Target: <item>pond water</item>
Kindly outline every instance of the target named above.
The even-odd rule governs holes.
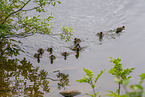
[[[145,5],[144,7],[145,1],[143,0],[84,0],[63,0],[61,4],[54,7],[48,7],[48,13],[44,13],[42,18],[46,18],[52,12],[54,17],[51,21],[51,23],[54,27],[53,34],[49,35],[43,35],[37,34],[25,38],[21,38],[17,39],[24,43],[22,47],[26,49],[25,51],[30,53],[21,53],[18,59],[23,59],[23,57],[26,57],[28,61],[32,63],[34,67],[40,66],[40,70],[43,69],[49,73],[49,77],[56,78],[56,77],[53,71],[59,70],[65,74],[69,74],[69,86],[65,86],[66,91],[73,90],[79,90],[82,94],[76,97],[89,97],[84,94],[87,93],[92,93],[91,87],[88,84],[82,83],[81,84],[75,81],[76,80],[82,78],[85,74],[83,70],[83,67],[93,71],[96,76],[101,70],[106,69],[103,75],[101,76],[96,85],[96,91],[100,91],[100,94],[105,95],[103,94],[108,93],[107,90],[114,90],[118,87],[113,81],[113,76],[107,72],[112,67],[112,63],[110,63],[109,57],[117,58],[118,57],[122,59],[122,63],[125,68],[130,68],[134,67],[135,69],[132,75],[131,84],[138,83],[139,79],[138,75],[145,72],[145,46],[144,44],[145,40],[144,35],[145,37],[145,31],[144,27],[145,23]],[[79,56],[76,60],[76,52],[70,49],[73,45],[73,40],[68,42],[61,41],[58,33],[60,33],[63,26],[70,26],[74,29],[73,38],[79,38],[83,41],[80,44],[83,50],[79,52]],[[106,33],[111,30],[124,25],[126,30],[119,34],[114,35],[115,39],[108,35],[110,34],[105,34],[102,41],[100,42],[96,34],[101,31]],[[58,89],[56,81],[50,81],[49,85],[50,87],[50,92],[44,95],[44,97],[63,97],[58,93],[64,90],[64,88]],[[41,59],[39,64],[36,58],[33,57],[39,48],[44,48],[44,53]],[[56,57],[56,58],[51,65],[49,57],[51,55],[45,50],[49,47],[53,47],[53,53]],[[63,52],[67,52],[70,54],[65,61],[64,58],[61,54]]]

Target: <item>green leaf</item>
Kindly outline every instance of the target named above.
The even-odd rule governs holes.
[[[115,82],[119,83],[121,80],[120,78],[113,78]]]
[[[141,77],[141,81],[143,81],[145,78],[145,73],[143,73],[140,75],[138,76]]]
[[[82,69],[86,72],[85,73],[89,75],[93,73],[92,71],[84,68]]]
[[[95,85],[91,85],[92,88],[95,88]]]
[[[100,73],[101,74],[96,75],[98,76],[96,77],[94,82],[96,83],[100,76],[102,75],[105,70],[103,71],[102,69]]]
[[[88,95],[92,97],[97,97],[95,95],[86,93],[84,94]]]
[[[136,91],[141,90],[144,88],[140,85],[131,85],[130,87],[131,89]]]
[[[84,76],[82,79],[78,80],[75,81],[82,83],[84,82],[85,83],[90,83],[90,80],[88,76]]]

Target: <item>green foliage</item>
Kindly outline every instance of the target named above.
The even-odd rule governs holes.
[[[145,78],[145,73],[143,73],[140,75],[138,76],[142,78],[141,79],[140,84],[142,84]]]
[[[40,15],[37,16],[31,17],[29,17],[27,16],[18,22],[20,30],[21,29],[23,29],[23,32],[20,33],[34,33],[38,32],[36,33],[47,34],[52,33],[51,30],[53,27],[49,24],[45,22],[48,21],[48,22],[54,17],[50,16],[46,19],[43,20],[45,21],[41,21],[41,19],[39,19]]]
[[[73,34],[73,30],[70,26],[66,27],[67,26],[63,27],[62,26],[62,31],[64,31],[60,34],[62,41],[64,39],[66,42],[71,40],[72,37],[71,37]]]
[[[103,71],[102,69],[101,71],[95,78],[95,80],[93,80],[94,76],[92,71],[84,68],[83,69],[86,74],[82,79],[78,80],[75,81],[82,83],[86,83],[90,84],[92,89],[93,89],[93,94],[90,94],[86,93],[86,95],[88,95],[92,97],[98,97],[96,96],[100,93],[99,92],[95,92],[95,85],[100,76],[102,75],[105,70]],[[100,97],[100,96],[99,95],[99,97]]]
[[[144,97],[144,95],[145,97],[143,88],[142,84],[145,78],[145,73],[143,73],[140,75],[138,76],[142,78],[141,79],[139,83],[140,84],[130,85],[130,87],[133,91],[132,92],[128,92],[127,88],[126,88],[130,81],[131,76],[129,76],[130,74],[134,69],[134,68],[129,69],[127,68],[128,69],[123,69],[123,67],[121,63],[121,59],[117,58],[118,59],[113,59],[114,58],[110,57],[112,60],[111,61],[114,65],[112,66],[114,66],[110,71],[109,69],[109,73],[110,73],[115,76],[114,81],[118,83],[119,87],[116,93],[115,93],[111,91],[110,92],[109,90],[110,94],[106,94],[107,96],[114,97]],[[124,87],[125,93],[124,95],[120,95],[120,89],[122,85],[123,89]]]
[[[43,8],[47,5],[51,5],[50,4],[54,6],[58,3],[58,4],[62,3],[60,1],[52,0],[1,0],[0,3],[0,33],[0,37],[6,36],[7,35],[11,35],[19,32],[21,34],[16,34],[19,35],[25,35],[29,33],[29,34],[34,33],[38,33],[47,34],[51,33],[51,29],[53,28],[48,22],[53,18],[52,16],[52,12],[51,14],[48,18],[43,20],[39,19],[40,15],[31,17],[29,16],[24,17],[23,15],[27,12],[29,11],[36,10],[36,12],[46,12],[47,10]],[[34,2],[36,6],[34,8],[33,6],[30,8],[29,9],[25,8],[30,2]],[[21,31],[23,32],[20,32]]]
[[[121,59],[117,58],[118,59],[114,59],[111,57],[109,57],[113,60],[109,60],[114,64],[112,69],[108,71],[110,72],[109,73],[115,76],[114,81],[118,83],[119,86],[117,90],[119,96],[120,92],[120,90],[121,86],[119,85],[121,85],[125,88],[128,84],[130,80],[131,76],[129,76],[130,74],[134,69],[134,68],[129,69],[127,68],[128,69],[123,69],[123,67],[121,63]]]
[[[129,97],[126,95],[118,95],[118,94],[111,91],[110,92],[109,90],[110,94],[106,94],[106,96],[113,97]]]
[[[145,73],[142,73],[140,76],[139,74],[140,80],[139,84],[131,85],[130,84],[130,89],[134,90],[130,92],[127,89],[127,85],[129,84],[131,76],[130,77],[130,73],[135,69],[133,68],[130,69],[126,68],[128,69],[123,69],[123,67],[121,63],[121,59],[117,58],[118,59],[114,59],[111,57],[110,56],[111,60],[110,60],[114,65],[113,64],[113,68],[110,69],[109,72],[110,73],[115,76],[114,81],[118,83],[119,87],[117,90],[117,92],[109,91],[110,94],[106,94],[107,97],[145,97],[145,92],[143,87],[142,84],[145,78]],[[78,80],[75,81],[82,83],[86,83],[90,84],[92,89],[93,89],[93,94],[90,94],[86,93],[86,95],[88,95],[92,97],[97,97],[99,93],[100,92],[95,92],[95,85],[100,76],[102,75],[105,70],[103,71],[102,69],[101,72],[94,78],[93,72],[90,70],[83,68],[83,69],[86,74],[82,79]],[[125,91],[125,94],[121,95],[120,94],[120,89],[122,86]],[[101,97],[100,94],[99,97]]]

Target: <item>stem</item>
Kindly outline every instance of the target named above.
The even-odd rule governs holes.
[[[40,7],[33,7],[35,8],[24,10],[21,11],[30,11],[38,8]]]
[[[12,12],[8,15],[2,23],[2,26],[8,18],[12,15],[22,10],[31,0],[28,0],[19,10]]]
[[[119,82],[118,94],[119,96],[120,94],[121,82]]]
[[[94,95],[95,95],[95,91],[94,87],[92,88],[93,90]],[[94,86],[92,79],[91,80],[91,84]]]

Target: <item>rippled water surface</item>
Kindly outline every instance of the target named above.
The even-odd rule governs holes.
[[[87,97],[84,93],[92,93],[91,87],[87,84],[81,84],[75,81],[75,80],[79,79],[85,75],[83,71],[83,67],[93,71],[97,75],[102,69],[106,69],[105,73],[101,76],[96,86],[96,91],[101,91],[100,94],[104,94],[108,92],[105,90],[115,90],[118,86],[113,82],[113,78],[108,72],[112,65],[109,60],[109,57],[117,58],[118,57],[122,59],[123,66],[126,68],[136,67],[132,75],[133,76],[131,82],[132,84],[137,83],[139,79],[138,75],[145,72],[144,70],[145,66],[145,59],[144,61],[145,55],[145,31],[144,27],[145,23],[145,0],[61,0],[62,4],[58,5],[55,7],[48,7],[48,12],[44,14],[42,18],[46,18],[52,12],[54,17],[51,22],[54,27],[53,34],[49,35],[44,35],[36,34],[32,36],[24,38],[19,38],[20,41],[23,42],[23,48],[25,48],[27,53],[23,53],[18,57],[21,58],[25,57],[32,62],[33,66],[40,66],[40,69],[45,69],[43,70],[48,71],[51,77],[55,77],[52,72],[56,70],[59,70],[64,73],[69,75],[69,85],[71,86],[66,86],[65,90],[79,90],[82,94],[77,97]],[[73,41],[67,42],[61,41],[59,34],[63,26],[70,26],[73,28],[74,32],[73,38],[78,37],[83,41],[80,43],[81,47],[84,47],[82,51],[80,51],[78,60],[75,56],[77,54],[69,48],[73,46]],[[115,39],[107,34],[104,35],[102,42],[100,42],[96,34],[101,31],[105,33],[110,30],[123,26],[124,25],[126,27],[124,31],[118,35],[114,35]],[[44,97],[61,97],[59,92],[64,90],[64,89],[58,89],[56,83],[50,81],[49,86],[50,84],[50,92],[44,95]],[[37,63],[37,59],[33,58],[34,53],[36,53],[38,48],[44,48],[45,52],[41,59],[40,58],[40,63]],[[50,65],[49,54],[46,50],[48,47],[52,47],[54,49],[53,53],[56,57],[52,65],[51,63]],[[61,53],[66,51],[70,53],[65,61]]]

